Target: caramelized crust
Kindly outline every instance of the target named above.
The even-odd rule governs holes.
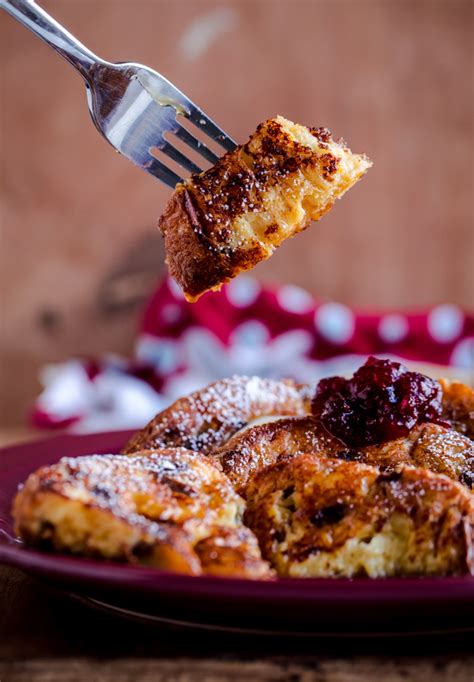
[[[99,455],[64,459],[31,475],[15,498],[13,509],[16,532],[29,545],[82,555],[131,562],[194,575],[206,574],[263,579],[275,576],[263,555],[282,576],[310,577],[474,574],[474,495],[457,482],[474,489],[474,442],[467,437],[473,435],[473,390],[457,382],[443,381],[443,417],[453,428],[430,423],[418,425],[404,438],[353,450],[329,434],[309,412],[311,389],[288,380],[278,381],[256,378],[234,377],[215,383],[175,402],[132,439],[124,455]],[[254,419],[278,419],[246,428]],[[245,504],[239,494],[247,498],[244,526],[242,519]]]
[[[212,453],[239,493],[245,497],[245,491],[249,478],[263,467],[273,463],[282,455],[295,455],[305,453],[322,454],[326,456],[358,461],[377,466],[385,470],[394,470],[401,464],[410,464],[444,474],[474,490],[474,442],[467,437],[473,431],[474,391],[461,383],[440,380],[443,391],[443,419],[449,423],[451,428],[433,424],[424,424],[413,429],[407,436],[383,444],[357,449],[351,449],[327,432],[317,419],[311,416],[284,419],[252,427],[241,433],[236,434]]]
[[[269,568],[267,562],[263,561],[256,537],[248,528],[243,526],[236,528],[222,528],[218,531],[198,542],[194,549],[198,556],[204,573],[208,574],[235,577],[269,578],[274,574]]]
[[[134,436],[124,449],[124,453],[130,454],[140,450],[167,447],[184,447],[204,453],[210,452],[251,421],[260,417],[275,415],[303,415],[309,410],[308,387],[299,387],[290,380],[277,381],[255,377],[234,376],[214,383],[179,400],[156,416],[151,422]]]
[[[293,456],[304,453],[324,454],[330,456],[343,449],[343,445],[329,434],[313,416],[306,416],[299,418],[287,418],[250,427],[241,433],[237,433],[219,448],[213,451],[212,458],[217,460],[239,494],[245,497],[247,484],[254,475],[263,468],[277,461],[279,457],[289,455]]]
[[[457,381],[450,381],[446,379],[440,379],[443,391],[443,417],[449,421],[453,428],[462,434],[474,440],[474,389]]]
[[[177,186],[159,222],[159,228],[164,238],[168,264],[171,274],[181,286],[187,299],[193,302],[209,289],[219,289],[222,284],[266,258],[287,238],[306,228],[311,221],[320,219],[332,206],[372,165],[366,156],[353,154],[342,142],[336,142],[326,128],[306,128],[278,116],[261,124],[246,144],[227,154],[210,169]]]
[[[139,563],[184,573],[197,574],[208,572],[251,577],[271,575],[267,565],[262,561],[250,532],[242,531],[243,503],[226,478],[207,457],[182,449],[169,449],[156,452],[142,452],[133,457],[114,455],[101,455],[62,459],[57,464],[42,468],[30,476],[15,498],[13,509],[16,532],[27,544],[83,555]],[[205,553],[201,547],[214,547]]]
[[[452,429],[446,429],[434,424],[425,424],[420,427],[418,437],[414,440],[410,455],[411,459],[414,465],[423,467],[445,475],[463,484],[469,489],[474,490],[474,442]]]
[[[441,475],[417,468],[405,467],[399,471],[382,473],[375,467],[308,454],[285,458],[257,473],[248,486],[245,522],[256,534],[263,554],[275,567],[279,575],[303,577],[331,577],[366,575],[372,577],[404,575],[453,575],[474,574],[474,496],[460,485]]]
[[[366,463],[387,470],[395,470],[402,464],[410,464],[444,474],[470,488],[474,485],[474,443],[455,431],[435,424],[424,424],[413,429],[407,437],[359,449],[350,449],[337,439],[331,436],[314,417],[308,416],[303,418],[288,418],[252,427],[240,434],[236,435],[212,454],[220,463],[224,472],[229,478],[240,495],[245,496],[249,479],[262,468],[277,461],[282,456],[291,456],[308,453]]]

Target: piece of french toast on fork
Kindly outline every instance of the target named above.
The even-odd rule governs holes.
[[[372,165],[366,156],[352,153],[343,141],[335,141],[327,128],[308,128],[278,116],[260,124],[247,143],[226,154],[211,168],[177,185],[159,221],[159,228],[164,238],[169,270],[189,301],[196,301],[206,290],[215,290],[241,272],[249,269],[270,256],[283,241],[306,228],[312,220],[319,220],[333,205]]]

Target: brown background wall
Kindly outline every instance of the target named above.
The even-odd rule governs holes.
[[[163,72],[211,114],[240,142],[261,120],[278,113],[308,125],[326,125],[347,140],[355,151],[366,151],[375,163],[368,176],[319,224],[281,249],[270,261],[258,267],[257,274],[270,281],[293,281],[318,295],[365,307],[416,307],[446,300],[473,307],[473,140],[472,33],[473,3],[469,0],[244,0],[222,1],[148,0],[44,0],[44,7],[105,59],[140,61]],[[20,422],[35,391],[38,366],[79,353],[129,352],[141,307],[138,302],[163,270],[162,246],[154,225],[169,192],[114,153],[90,125],[81,79],[48,48],[3,13],[0,17],[1,125],[2,145],[1,178],[1,420],[9,424]]]

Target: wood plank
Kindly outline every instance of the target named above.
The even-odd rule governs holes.
[[[464,661],[431,661],[427,660],[409,661],[389,661],[365,658],[352,661],[330,660],[320,660],[309,663],[257,661],[172,660],[134,659],[111,660],[55,659],[38,659],[0,663],[0,680],[7,682],[78,682],[84,680],[99,682],[173,682],[237,682],[243,680],[258,682],[372,682],[421,682],[472,682],[474,657]]]

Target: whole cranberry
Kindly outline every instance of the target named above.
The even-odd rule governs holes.
[[[441,423],[441,411],[442,389],[438,382],[424,375],[409,371],[401,363],[369,357],[366,363],[356,371],[351,380],[340,377],[330,377],[319,382],[312,404],[312,412],[329,432],[350,447],[359,447],[388,441],[407,435],[415,425],[425,422]]]

